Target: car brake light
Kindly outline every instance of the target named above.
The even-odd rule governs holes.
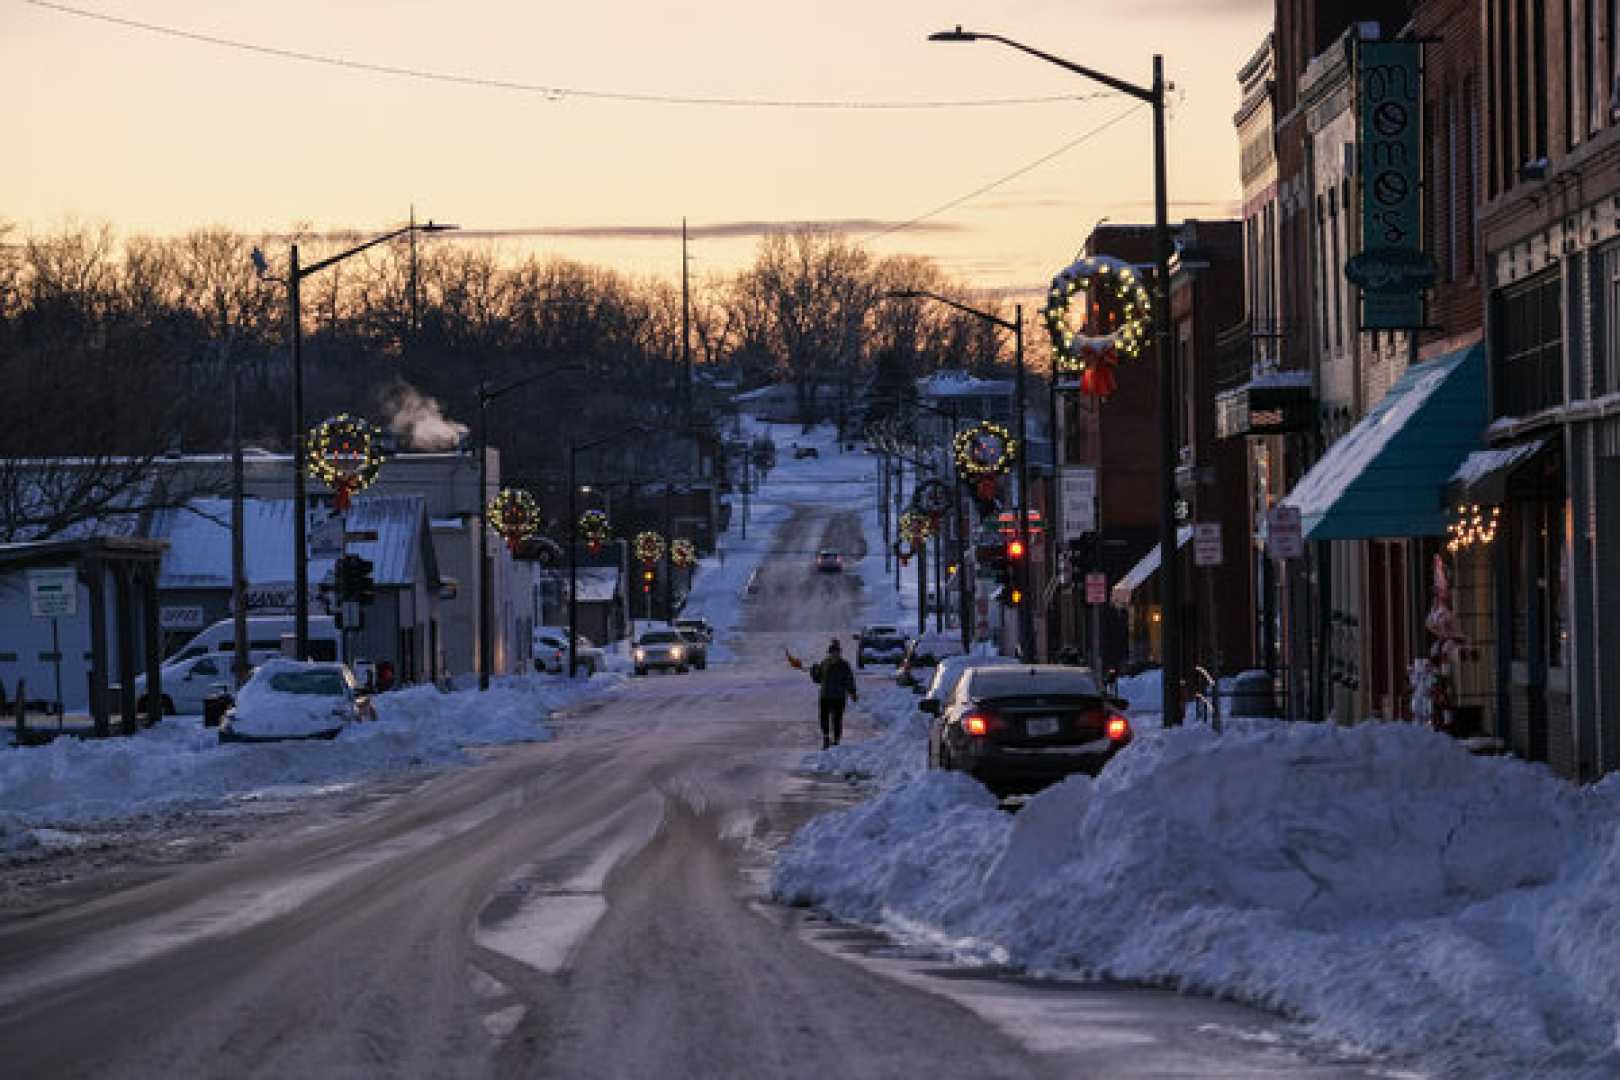
[[[988,734],[990,729],[990,721],[987,716],[975,713],[964,717],[962,722],[964,730],[971,736],[984,736]]]
[[[1109,739],[1116,742],[1124,740],[1130,736],[1130,727],[1126,718],[1116,714],[1109,718],[1106,725],[1106,734]]]

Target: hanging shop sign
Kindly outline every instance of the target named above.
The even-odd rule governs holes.
[[[1362,216],[1362,250],[1345,268],[1346,276],[1362,287],[1362,330],[1410,330],[1424,326],[1424,290],[1433,280],[1433,261],[1422,247],[1423,156],[1422,151],[1423,44],[1409,41],[1361,41],[1356,52]]]

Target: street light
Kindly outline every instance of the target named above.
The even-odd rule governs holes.
[[[1017,461],[1019,494],[1018,517],[1018,535],[1026,550],[1029,546],[1028,522],[1029,518],[1028,492],[1025,367],[1024,360],[1022,304],[1015,304],[1015,318],[1009,321],[993,313],[977,309],[931,291],[918,289],[906,289],[887,292],[886,297],[897,299],[929,299],[1011,331],[1014,335],[1016,380],[1015,393],[1016,428],[1018,445]],[[1034,659],[1033,618],[1029,605],[1019,604],[1019,637],[1022,657],[1030,662]],[[1025,570],[1026,580],[1020,582],[1027,593],[1029,584]]]
[[[571,364],[547,369],[491,391],[482,378],[478,387],[478,527],[479,620],[477,662],[480,690],[488,690],[492,653],[493,591],[492,568],[488,552],[487,522],[489,498],[487,468],[487,407],[493,401],[511,392],[545,378],[588,370],[584,365]]]
[[[268,260],[258,247],[253,248],[250,256],[257,275],[263,280],[286,284],[288,288],[293,386],[292,414],[294,483],[293,488],[293,555],[296,658],[307,661],[309,654],[307,575],[307,547],[306,438],[303,399],[303,382],[301,336],[301,284],[304,279],[327,267],[374,247],[408,234],[453,231],[459,226],[429,222],[422,224],[411,223],[305,267],[300,265],[298,244],[291,244],[286,278],[270,276]]]
[[[1175,467],[1177,452],[1174,417],[1176,402],[1170,340],[1169,265],[1170,250],[1165,133],[1165,85],[1162,53],[1152,56],[1152,85],[1143,87],[1088,68],[996,34],[966,31],[959,24],[954,30],[931,33],[929,41],[944,42],[994,41],[1041,59],[1150,105],[1153,116],[1156,280],[1154,290],[1155,345],[1160,365],[1161,448],[1160,570],[1163,586],[1163,609],[1168,615],[1162,625],[1163,656],[1162,721],[1167,727],[1180,723],[1179,676],[1181,664],[1181,619],[1176,514]]]

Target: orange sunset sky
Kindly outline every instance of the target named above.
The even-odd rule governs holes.
[[[409,212],[459,224],[515,252],[537,250],[642,274],[677,275],[681,218],[691,221],[694,274],[728,273],[751,259],[761,224],[808,221],[843,227],[877,254],[925,254],[975,288],[1037,292],[1068,262],[1095,221],[1151,220],[1151,125],[1148,109],[1103,89],[996,43],[929,44],[927,34],[956,25],[1003,35],[1140,84],[1151,80],[1150,55],[1163,51],[1175,91],[1169,161],[1173,216],[1221,217],[1237,212],[1236,71],[1270,29],[1270,0],[865,0],[559,3],[548,0],[280,0],[274,4],[221,0],[0,0],[0,93],[9,104],[7,167],[0,171],[0,221],[43,232],[73,221],[108,222],[121,234],[167,234],[216,223],[247,231],[391,227]],[[472,85],[321,64],[76,15],[79,11],[272,50],[523,86]],[[1055,97],[1056,103],[914,109],[767,107],[761,100],[864,105]],[[896,228],[1031,165],[1027,172],[906,228]],[[726,105],[599,97],[595,94],[744,101]],[[1099,128],[1104,129],[1040,165],[1035,163]]]

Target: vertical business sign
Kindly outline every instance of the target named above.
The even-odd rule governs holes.
[[[1066,467],[1061,470],[1062,512],[1062,539],[1066,542],[1077,539],[1087,533],[1096,531],[1097,470],[1093,467]]]
[[[1362,328],[1369,330],[1415,329],[1424,325],[1424,289],[1433,283],[1433,262],[1422,249],[1423,154],[1422,149],[1422,43],[1399,41],[1385,42],[1363,41],[1358,44],[1357,63],[1358,114],[1362,203],[1362,250],[1345,269],[1348,277],[1362,288]]]

